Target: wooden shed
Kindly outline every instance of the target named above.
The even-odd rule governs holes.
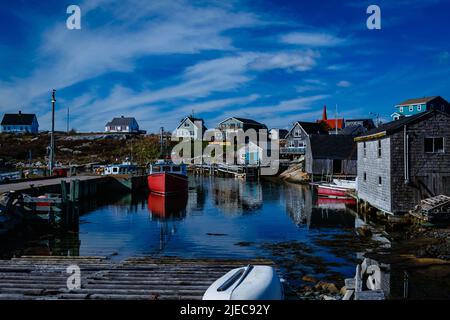
[[[308,174],[326,176],[324,175],[343,176],[356,176],[357,172],[357,153],[356,144],[354,141],[354,137],[345,135],[311,135],[306,147],[305,158],[305,169]]]

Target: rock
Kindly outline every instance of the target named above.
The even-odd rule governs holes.
[[[304,286],[303,289],[305,292],[312,292],[313,290],[313,288],[309,286]]]
[[[372,231],[367,226],[363,226],[356,229],[357,234],[362,237],[368,237],[372,236]]]
[[[331,283],[323,282],[321,281],[314,287],[315,289],[321,291],[325,291],[329,293],[335,294],[339,293],[339,291],[336,286],[335,284]]]
[[[346,286],[343,286],[340,290],[340,294],[343,296],[346,294],[347,290]]]
[[[336,298],[332,296],[324,295],[322,297],[323,300],[336,300]]]
[[[302,277],[302,281],[306,282],[317,283],[318,281],[317,279],[311,276],[307,275],[306,275]]]

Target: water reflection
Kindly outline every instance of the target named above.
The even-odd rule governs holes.
[[[355,200],[351,199],[337,199],[317,197],[310,186],[290,184],[286,184],[283,189],[286,211],[291,220],[298,226],[304,226],[308,228],[343,227],[350,228],[354,226],[355,216],[347,210],[356,204]]]
[[[224,213],[228,215],[239,215],[251,213],[261,208],[263,204],[263,195],[262,186],[260,183],[252,181],[245,181],[238,179],[214,179],[212,182],[212,192],[214,203]]]
[[[323,203],[318,201],[309,187],[291,184],[283,184],[267,181],[247,181],[207,177],[190,177],[189,189],[186,194],[167,197],[144,193],[117,195],[113,197],[100,197],[83,202],[73,208],[72,217],[76,216],[77,224],[70,229],[63,229],[59,232],[35,238],[26,238],[21,242],[14,238],[13,244],[1,244],[3,257],[16,254],[97,255],[110,256],[120,259],[133,255],[146,254],[162,254],[195,257],[239,257],[248,258],[262,256],[267,256],[268,252],[257,245],[252,246],[236,244],[253,243],[257,244],[282,241],[308,241],[308,230],[328,227],[322,234],[342,232],[341,228],[354,223],[354,218],[342,206],[342,212],[333,207],[323,207]]]
[[[148,202],[148,210],[151,215],[152,219],[163,220],[179,220],[183,219],[186,215],[186,208],[188,197],[187,191],[179,194],[166,196],[152,193],[149,194],[147,204]]]

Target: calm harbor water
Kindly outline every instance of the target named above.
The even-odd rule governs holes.
[[[102,198],[84,204],[80,209],[79,224],[75,230],[32,238],[14,239],[0,245],[3,258],[21,254],[86,255],[107,256],[115,260],[121,260],[130,256],[147,255],[155,256],[162,255],[195,258],[270,258],[279,262],[287,273],[294,275],[312,274],[319,277],[341,278],[353,276],[357,255],[355,249],[342,247],[337,249],[333,242],[334,237],[344,238],[354,234],[355,218],[342,203],[328,203],[317,199],[310,187],[270,181],[251,182],[232,179],[190,176],[188,195],[165,199],[147,193],[119,195]]]

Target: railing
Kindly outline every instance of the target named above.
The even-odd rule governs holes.
[[[305,154],[305,147],[283,147],[285,148],[280,148],[280,153],[285,154]]]

